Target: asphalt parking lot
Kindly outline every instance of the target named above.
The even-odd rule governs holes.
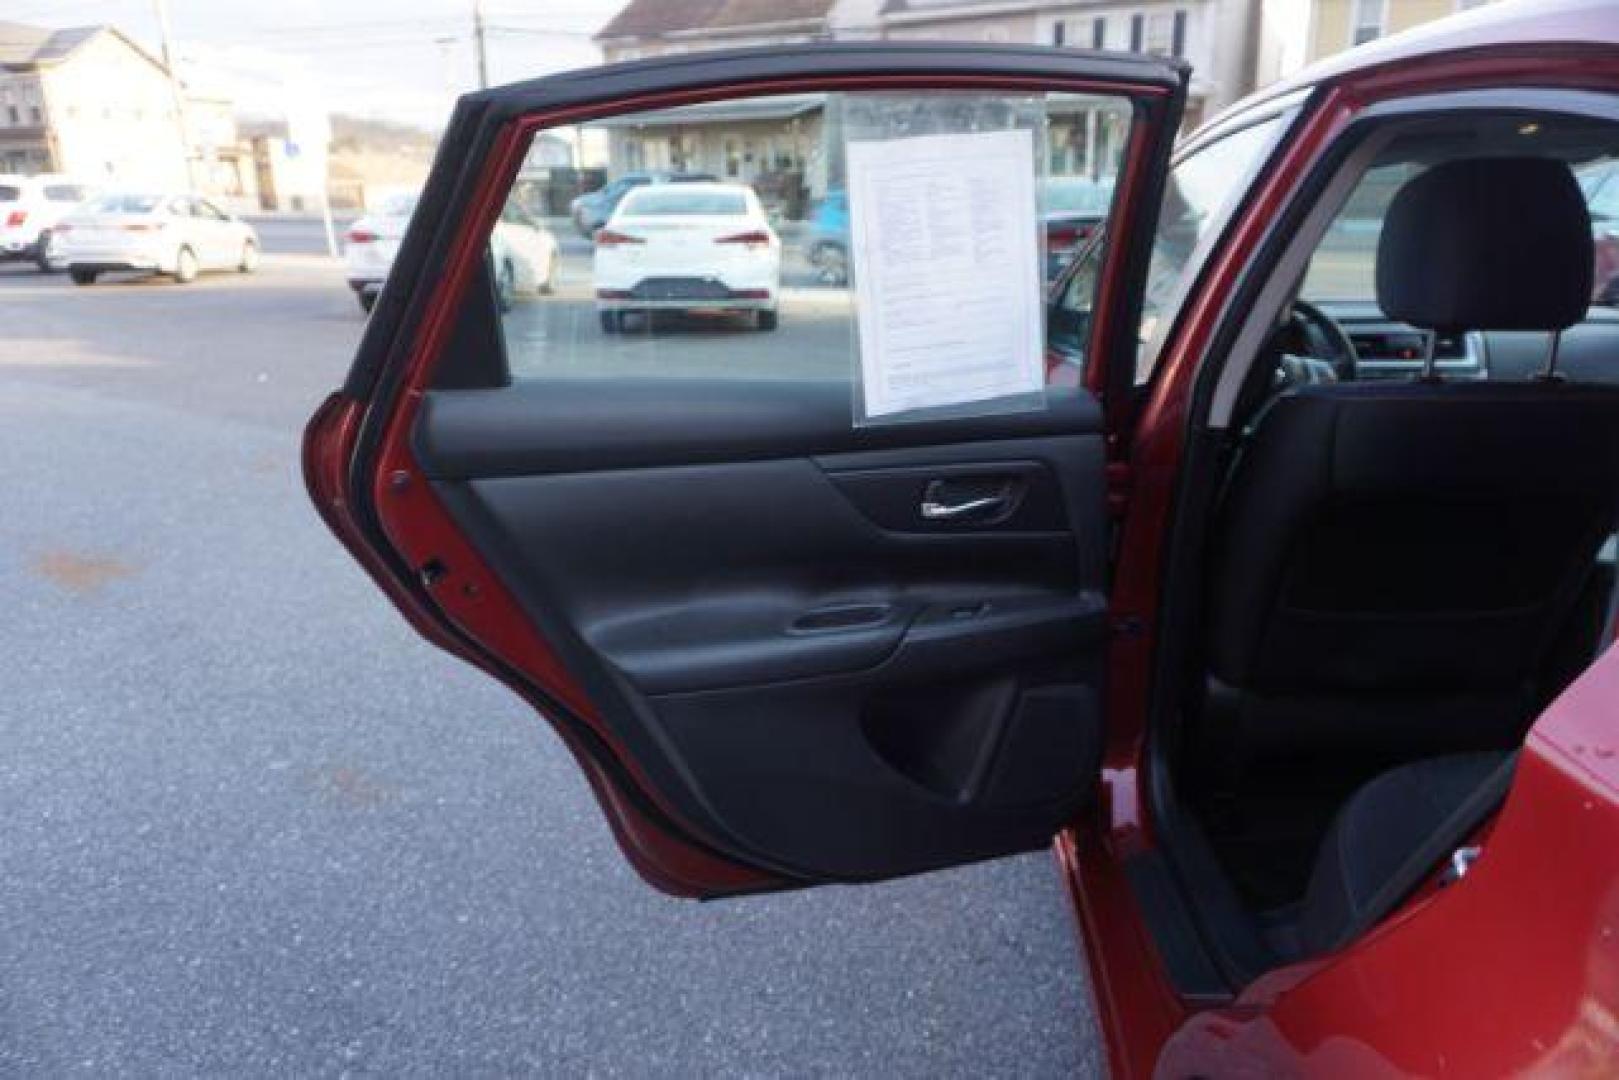
[[[7,454],[0,532],[0,647],[7,659],[0,724],[0,1075],[126,1074],[1090,1075],[1101,1065],[1073,930],[1053,860],[1042,854],[874,887],[836,888],[708,905],[668,900],[647,889],[622,862],[583,782],[557,739],[509,693],[417,639],[328,536],[306,503],[296,465],[301,422],[343,373],[363,323],[336,264],[315,256],[279,255],[271,249],[260,274],[207,276],[192,285],[116,280],[86,290],[24,267],[0,267],[0,417]],[[710,326],[613,343],[625,365],[769,337],[788,363],[845,363],[848,327],[835,298],[818,293],[772,335]],[[565,289],[526,314],[536,333],[595,332]]]

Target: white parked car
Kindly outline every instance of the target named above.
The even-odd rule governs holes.
[[[171,275],[178,283],[190,283],[202,270],[236,270],[249,273],[258,267],[260,252],[258,237],[252,227],[204,198],[174,192],[116,192],[99,195],[68,214],[58,223],[52,260],[66,266],[75,284],[92,285],[101,273],[112,271],[145,271]]]
[[[745,185],[725,183],[651,184],[628,193],[595,238],[594,282],[601,327],[609,333],[622,329],[628,313],[713,311],[751,312],[759,330],[777,328],[782,246],[753,190]]]
[[[509,203],[493,230],[492,247],[496,285],[502,310],[508,310],[518,296],[548,293],[555,289],[561,256],[556,236],[544,225]],[[418,197],[415,193],[401,193],[385,197],[373,212],[355,221],[344,234],[347,280],[363,309],[369,313],[391,268]]]
[[[54,269],[51,249],[56,225],[70,211],[95,193],[92,185],[59,174],[42,174],[33,176],[0,175],[0,261],[32,260],[43,271]]]

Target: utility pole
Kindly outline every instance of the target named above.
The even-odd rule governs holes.
[[[196,190],[197,184],[192,157],[190,136],[184,91],[176,66],[176,52],[173,46],[169,20],[167,0],[153,0],[160,33],[162,58],[167,74],[174,102],[175,116],[180,140],[188,187],[192,191]]]
[[[487,89],[489,85],[487,61],[486,30],[482,0],[473,0],[473,23],[478,73],[478,84],[480,89]]]

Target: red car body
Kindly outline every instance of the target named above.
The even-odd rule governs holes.
[[[1619,11],[1606,4],[1564,2],[1505,7],[1351,52],[1233,109],[1216,127],[1292,94],[1303,99],[1300,115],[1232,222],[1168,336],[1154,380],[1129,411],[1110,410],[1109,498],[1121,521],[1108,608],[1106,731],[1098,805],[1057,836],[1055,848],[1077,912],[1109,1062],[1118,1076],[1619,1074],[1619,653],[1607,652],[1533,725],[1505,806],[1480,835],[1487,851],[1461,887],[1425,888],[1371,932],[1336,954],[1273,970],[1226,1003],[1184,997],[1170,977],[1126,870],[1126,860],[1161,843],[1147,796],[1148,724],[1165,557],[1199,361],[1270,224],[1348,127],[1379,102],[1472,89],[1565,88],[1619,97]],[[590,110],[524,112],[496,132],[468,199],[474,215],[456,227],[445,272],[428,293],[398,300],[417,315],[393,346],[396,405],[379,417],[365,395],[335,395],[311,422],[304,455],[309,487],[326,520],[423,634],[499,677],[538,704],[576,719],[561,726],[635,868],[664,891],[687,895],[749,892],[783,884],[771,869],[741,864],[680,828],[680,808],[666,803],[547,636],[536,629],[488,559],[422,481],[411,434],[435,360],[452,330],[455,302],[475,272],[479,248],[529,133]],[[1137,141],[1119,182],[1125,210],[1152,163],[1147,142]],[[702,99],[686,93],[636,97],[638,109]],[[376,449],[363,470],[355,467],[367,424]],[[603,764],[599,743],[610,744],[629,779]],[[850,87],[906,85],[903,79],[847,79]],[[440,588],[440,569],[455,568],[454,588]],[[399,567],[425,567],[421,583]],[[624,796],[639,784],[650,802]],[[1108,391],[1091,368],[1092,391]]]
[[[1619,845],[1597,839],[1619,824],[1619,653],[1609,651],[1535,724],[1511,793],[1489,838],[1490,859],[1462,890],[1427,892],[1366,938],[1336,956],[1267,975],[1230,1006],[1206,1011],[1177,995],[1158,966],[1139,963],[1151,940],[1122,873],[1119,855],[1154,842],[1142,781],[1144,725],[1118,721],[1123,715],[1143,716],[1152,641],[1147,634],[1115,645],[1113,737],[1105,776],[1107,819],[1078,826],[1058,841],[1059,856],[1072,880],[1112,1063],[1120,1075],[1493,1075],[1542,1070],[1547,1075],[1611,1075],[1619,1064]],[[1358,113],[1376,102],[1424,93],[1489,86],[1561,86],[1619,91],[1619,12],[1604,5],[1546,5],[1360,48],[1262,96],[1262,101],[1305,85],[1322,95],[1233,232],[1195,303],[1198,311],[1216,312],[1292,186]],[[1115,615],[1150,621],[1158,600],[1160,540],[1166,533],[1196,362],[1213,320],[1184,321],[1136,429],[1130,468],[1131,495],[1114,594]]]

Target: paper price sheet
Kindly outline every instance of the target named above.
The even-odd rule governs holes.
[[[867,418],[1037,393],[1043,390],[1043,287],[1040,275],[1033,133],[1027,129],[850,142],[846,149],[862,387]]]

